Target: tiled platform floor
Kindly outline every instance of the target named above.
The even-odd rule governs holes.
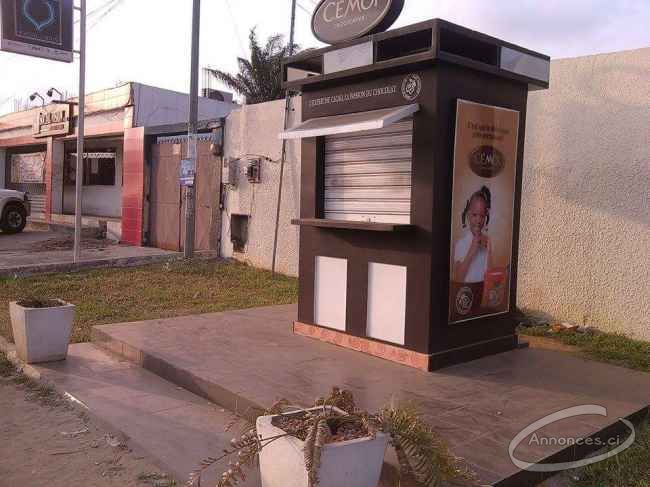
[[[167,379],[228,408],[243,410],[250,404],[267,406],[283,396],[297,404],[309,404],[336,385],[353,390],[361,407],[374,411],[393,398],[415,402],[435,429],[448,441],[454,454],[466,459],[484,483],[499,485],[526,485],[525,478],[509,458],[508,446],[517,433],[534,421],[565,408],[592,404],[607,407],[608,416],[579,416],[546,426],[537,436],[558,435],[570,438],[588,436],[650,405],[650,375],[582,359],[572,354],[534,349],[514,351],[431,373],[422,372],[359,353],[291,334],[291,325],[296,315],[296,306],[280,306],[189,317],[96,327],[94,337],[95,344],[122,354]],[[545,446],[524,442],[515,452],[522,461],[537,462],[563,449],[559,446]]]

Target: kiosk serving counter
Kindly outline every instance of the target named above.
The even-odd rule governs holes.
[[[324,49],[307,51],[285,61],[285,87],[302,93],[303,123],[280,134],[285,139],[302,138],[301,210],[296,225],[300,225],[300,283],[298,320],[293,331],[428,371],[518,347],[515,320],[520,202],[527,99],[529,90],[549,88],[550,58],[438,19],[407,27],[348,41]]]

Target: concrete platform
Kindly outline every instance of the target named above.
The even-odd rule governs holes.
[[[233,435],[224,430],[232,418],[232,414],[210,402],[187,391],[128,361],[120,360],[88,343],[70,346],[68,361],[32,366],[42,378],[55,386],[60,392],[69,394],[84,405],[91,415],[129,438],[129,442],[160,468],[176,478],[179,485],[184,485],[189,474],[203,458],[220,454],[228,445]],[[256,472],[251,472],[249,479],[241,487],[260,487],[259,477]],[[203,485],[215,485],[217,478],[216,470],[206,472]]]
[[[579,439],[600,434],[615,435],[621,428],[617,418],[641,419],[650,403],[650,375],[585,360],[573,354],[545,350],[527,349],[510,352],[432,373],[422,372],[359,353],[291,334],[291,324],[296,316],[296,306],[280,306],[163,320],[94,327],[94,343],[123,356],[170,381],[231,410],[243,411],[250,405],[266,407],[282,396],[297,404],[307,405],[336,385],[353,390],[360,406],[374,411],[393,398],[415,402],[429,423],[447,440],[454,454],[465,459],[484,483],[501,486],[534,485],[548,476],[520,470],[512,463],[508,451],[509,444],[518,433],[533,422],[565,408],[586,405],[600,405],[607,409],[607,416],[577,416],[553,423],[538,431],[538,437]],[[531,462],[567,461],[587,456],[594,448],[561,446],[524,440],[515,453],[520,460]]]

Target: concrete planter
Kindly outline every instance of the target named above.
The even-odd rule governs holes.
[[[326,445],[322,451],[319,473],[319,487],[378,487],[388,438],[384,433],[377,433],[375,438],[365,438]],[[262,449],[260,456],[262,487],[309,487],[308,476],[304,461],[303,447],[304,442],[297,438],[288,436],[275,440]],[[273,416],[265,416],[257,419],[257,432],[261,439],[272,438],[286,433],[272,424]],[[317,410],[322,408],[314,408],[310,410]],[[341,410],[335,410],[343,414]]]
[[[30,364],[66,360],[75,313],[75,306],[60,300],[61,306],[48,308],[26,308],[15,302],[10,302],[10,314],[17,355],[22,360]]]

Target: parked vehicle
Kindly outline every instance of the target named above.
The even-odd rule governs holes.
[[[0,228],[3,232],[13,234],[22,232],[27,224],[27,218],[31,213],[31,205],[27,193],[13,190],[0,189]]]

